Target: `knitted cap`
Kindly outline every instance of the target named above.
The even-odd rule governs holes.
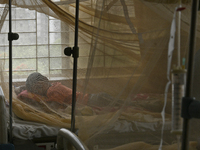
[[[45,84],[45,82],[49,82],[48,78],[37,72],[33,72],[35,73],[30,74],[27,79],[26,82],[26,88],[29,92],[36,93],[37,90],[41,88],[42,87],[37,87],[39,86],[38,81],[43,81]]]

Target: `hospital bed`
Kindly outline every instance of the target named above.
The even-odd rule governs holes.
[[[95,138],[90,141],[88,145],[89,149],[95,149],[96,146],[100,149],[107,149],[128,143],[140,141],[157,145],[159,145],[161,134],[162,124],[162,120],[160,116],[160,112],[159,108],[156,112],[146,110],[150,107],[151,109],[157,105],[160,105],[162,110],[162,104],[158,104],[155,102],[160,102],[164,95],[148,95],[152,98],[146,100],[140,98],[141,104],[135,99],[129,104],[130,108],[126,108],[127,112],[126,114],[122,113],[118,120],[112,124],[108,125],[111,126],[104,131]],[[26,121],[16,118],[13,129],[15,129],[13,133],[14,136],[20,139],[24,139],[28,136],[29,139],[33,139],[34,141],[41,142],[40,140],[49,137],[53,137],[55,142],[55,140],[60,128],[51,126],[44,125],[43,123],[34,123],[31,121]],[[171,127],[171,122],[169,118],[170,115],[168,114],[168,118],[166,118],[165,123],[164,133],[167,138],[164,139],[165,143],[171,143],[176,141],[176,137],[170,133]],[[98,113],[95,109],[93,109],[93,113]],[[155,113],[156,116],[152,117]],[[130,113],[130,116],[126,115]],[[16,135],[15,133],[21,133]],[[145,103],[148,107],[144,105]],[[82,110],[80,110],[82,114]],[[109,111],[106,113],[110,113]],[[146,114],[142,113],[146,112]],[[147,111],[142,110],[144,109]],[[169,110],[166,111],[169,112]],[[61,118],[56,118],[59,119]]]
[[[126,108],[126,110],[131,110],[126,114],[122,114],[117,121],[112,124],[110,124],[108,128],[90,141],[87,145],[89,149],[108,149],[128,143],[132,143],[142,141],[149,144],[158,145],[160,141],[163,122],[160,116],[160,110],[162,108],[162,104],[160,102],[164,95],[148,95],[150,99],[135,99],[128,105],[132,108]],[[63,142],[63,139],[67,138],[71,143],[77,143],[79,148],[88,148],[85,146],[80,146],[81,144],[84,145],[79,138],[68,130],[64,129],[60,127],[37,122],[33,121],[27,121],[24,119],[19,118],[13,114],[13,125],[12,129],[13,133],[14,143],[20,143],[24,144],[23,146],[32,144],[34,146],[44,146],[50,144],[49,150],[55,147],[55,145],[62,148],[63,146],[67,147],[67,141]],[[170,113],[171,109],[166,109],[167,117],[165,121],[164,132],[164,144],[170,144],[176,142],[176,137],[170,133],[171,127]],[[2,88],[1,91],[1,110],[4,110],[1,117],[4,121],[0,121],[5,125],[1,125],[1,131],[5,137],[2,137],[2,139],[7,139],[8,131],[4,129],[8,127],[7,123],[8,121],[8,107],[4,98]],[[149,108],[151,109],[159,104],[161,108],[157,110],[151,111],[147,109]],[[144,109],[148,111],[146,115],[141,113],[146,111],[141,111],[138,109]],[[129,112],[131,118],[126,116]],[[153,114],[156,114],[156,116],[152,117]],[[18,149],[23,150],[21,147]],[[15,146],[20,146],[16,144]],[[141,101],[141,103],[138,102]]]
[[[55,149],[59,150],[68,149],[66,148],[72,145],[78,150],[88,150],[84,143],[73,133],[70,131],[66,129],[52,126],[45,125],[45,124],[28,121],[22,120],[14,115],[13,117],[12,132],[13,139],[13,143],[15,147],[15,150],[28,150],[26,149],[33,150],[55,150]],[[3,91],[0,85],[0,148],[4,150],[4,149],[9,150],[13,149],[12,144],[9,144],[8,140],[9,134],[8,115],[9,117],[8,110],[8,105],[6,105],[6,103]],[[46,147],[47,142],[48,143],[52,143],[51,147]]]
[[[149,143],[158,144],[160,137],[160,133],[162,125],[162,120],[155,121],[150,123],[137,121],[137,120],[133,121],[127,120],[122,118],[117,121],[104,132],[92,140],[89,145],[89,149],[94,149],[94,145],[102,149],[111,148],[119,145],[126,144],[128,140],[128,142],[144,141]],[[67,141],[63,143],[63,137],[65,140],[66,136],[70,142],[74,143],[78,143],[79,146],[85,144],[80,141],[76,135],[72,133],[68,130],[62,128],[35,122],[23,120],[14,115],[13,116],[13,123],[12,132],[14,140],[18,143],[23,143],[24,145],[37,144],[41,146],[41,143],[52,143],[52,147],[57,144],[59,149],[59,147],[66,146]],[[2,88],[0,86],[0,99],[2,111],[1,116],[2,121],[1,122],[1,140],[4,140],[4,143],[7,143],[8,135],[8,130],[4,130],[8,128],[8,106],[6,106],[6,102],[4,96]],[[166,124],[165,129],[165,133],[168,134],[170,133],[170,119]],[[144,139],[147,134],[153,138],[148,138]],[[174,140],[172,136],[169,134],[170,140]],[[105,143],[103,148],[101,146],[101,142]],[[86,149],[88,147],[82,146]],[[154,142],[157,141],[157,143]]]

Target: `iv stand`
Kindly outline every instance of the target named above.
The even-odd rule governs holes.
[[[16,33],[12,33],[12,10],[11,6],[12,0],[9,0],[9,31],[8,35],[9,47],[9,107],[10,105],[9,114],[10,123],[9,126],[10,130],[9,135],[9,141],[10,143],[14,142],[12,140],[12,42],[13,40],[17,40],[19,37],[20,36]]]
[[[76,6],[75,27],[75,37],[73,51],[71,47],[68,47],[64,49],[64,54],[68,56],[71,56],[71,53],[74,59],[73,70],[73,77],[72,94],[72,103],[71,120],[71,131],[74,132],[75,132],[75,112],[76,98],[76,94],[77,78],[77,59],[79,56],[78,38],[78,31],[79,15],[79,0],[76,0]]]

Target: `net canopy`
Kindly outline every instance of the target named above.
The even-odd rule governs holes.
[[[177,149],[177,143],[176,136],[171,133],[172,90],[170,85],[169,91],[165,94],[165,87],[168,81],[167,76],[168,53],[171,25],[176,7],[180,6],[180,1],[170,0],[81,0],[79,7],[79,24],[78,43],[79,51],[77,77],[76,124],[79,138],[92,150],[105,149],[115,150],[136,149],[157,149],[162,145],[163,149]],[[19,39],[13,42],[12,68],[13,76],[13,112],[19,119],[38,122],[57,127],[71,128],[71,109],[72,93],[73,67],[73,57],[64,55],[64,48],[74,46],[75,18],[75,0],[12,0],[12,31],[19,34]],[[9,100],[8,85],[9,57],[8,32],[8,1],[4,0],[0,0],[0,49],[1,71],[1,85],[3,89],[7,100]],[[191,13],[191,1],[187,0],[182,0],[182,5],[185,9],[181,13],[181,26],[176,25],[176,30],[180,29],[180,33],[175,32],[175,42],[171,66],[179,64],[179,58],[186,58],[186,63],[182,65],[187,68],[187,59],[189,43],[189,37]],[[191,130],[190,149],[196,149],[198,142],[198,132]],[[199,25],[197,22],[196,40],[200,39]],[[178,49],[177,38],[180,34],[180,55],[179,56]],[[200,43],[196,42],[196,47],[195,52],[200,48]],[[164,116],[160,113],[164,111]]]

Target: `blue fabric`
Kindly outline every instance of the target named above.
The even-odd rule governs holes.
[[[15,150],[15,149],[13,144],[0,144],[0,150]]]

